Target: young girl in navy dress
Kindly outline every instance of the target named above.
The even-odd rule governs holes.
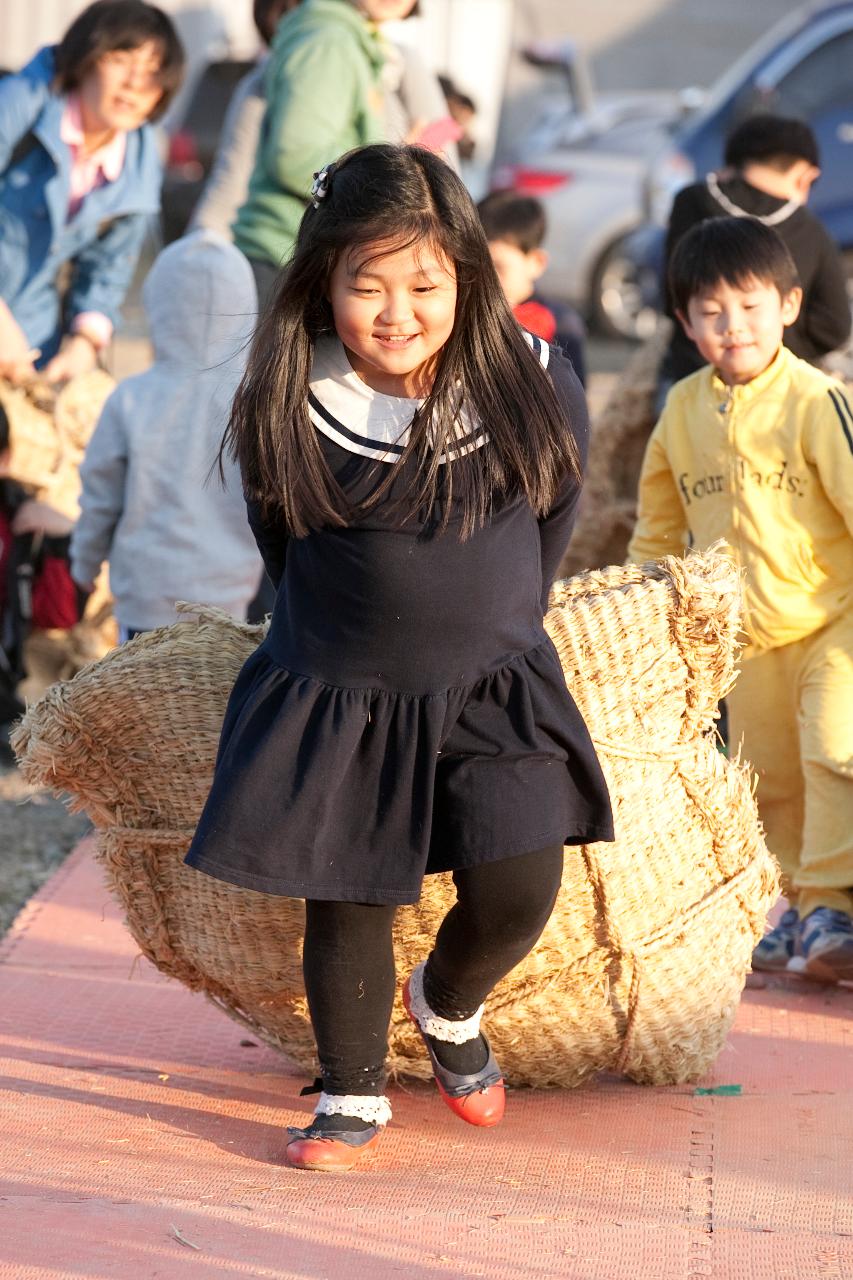
[[[569,363],[518,327],[504,298],[474,206],[460,180],[442,160],[419,148],[378,145],[352,152],[318,176],[290,264],[257,331],[225,442],[241,465],[250,521],[277,595],[268,635],[239,674],[226,711],[213,785],[187,858],[190,865],[232,884],[305,899],[304,978],[323,1079],[313,1123],[291,1133],[285,1156],[293,1167],[347,1169],[375,1142],[392,1111],[383,1091],[387,1035],[396,984],[391,926],[397,905],[417,902],[424,874],[451,871],[458,892],[427,961],[406,978],[403,1001],[424,1039],[442,1099],[473,1126],[497,1124],[505,1106],[501,1072],[479,1027],[484,998],[533,948],[552,911],[561,880],[564,846],[612,839],[612,812],[598,760],[543,624],[549,589],[572,528],[589,432],[583,393]]]

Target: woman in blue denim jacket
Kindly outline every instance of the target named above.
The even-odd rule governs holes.
[[[163,114],[183,78],[184,54],[170,18],[144,0],[97,0],[78,16],[57,46],[43,49],[17,74],[0,81],[0,374],[22,382],[42,367],[50,380],[60,381],[93,367],[99,350],[109,342],[141,248],[148,218],[158,211],[162,173],[155,137],[148,123]],[[69,264],[62,296],[58,277],[63,264]]]

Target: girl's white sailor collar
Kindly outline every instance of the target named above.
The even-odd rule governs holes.
[[[336,336],[319,338],[315,346],[308,396],[309,417],[319,431],[347,451],[383,462],[393,463],[399,460],[408,442],[411,422],[422,400],[387,395],[369,388],[351,367],[342,343]],[[489,438],[478,423],[463,408],[455,427],[456,444],[450,454],[451,461],[482,446]],[[542,340],[524,333],[545,368],[548,364],[549,347]],[[446,453],[441,459],[442,464],[449,459]]]

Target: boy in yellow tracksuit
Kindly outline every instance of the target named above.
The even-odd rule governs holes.
[[[782,868],[789,909],[754,950],[753,966],[763,969],[795,968],[830,982],[853,978],[853,451],[853,409],[844,388],[782,347],[783,330],[798,315],[801,293],[790,253],[774,230],[751,218],[720,218],[695,226],[678,244],[670,266],[670,285],[680,321],[709,364],[673,386],[646,452],[640,482],[638,521],[628,555],[639,563],[725,539],[744,572],[746,645],[739,679],[728,699],[731,737],[756,769],[759,808],[770,846]]]

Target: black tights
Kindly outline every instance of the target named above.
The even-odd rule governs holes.
[[[387,1036],[396,985],[392,935],[395,907],[307,900],[303,966],[306,990],[325,1090],[335,1094],[379,1094],[383,1091]],[[425,998],[436,1014],[457,1021],[471,1016],[501,978],[510,972],[532,949],[551,915],[561,879],[563,862],[561,845],[453,872],[458,899],[440,926],[424,975]]]

